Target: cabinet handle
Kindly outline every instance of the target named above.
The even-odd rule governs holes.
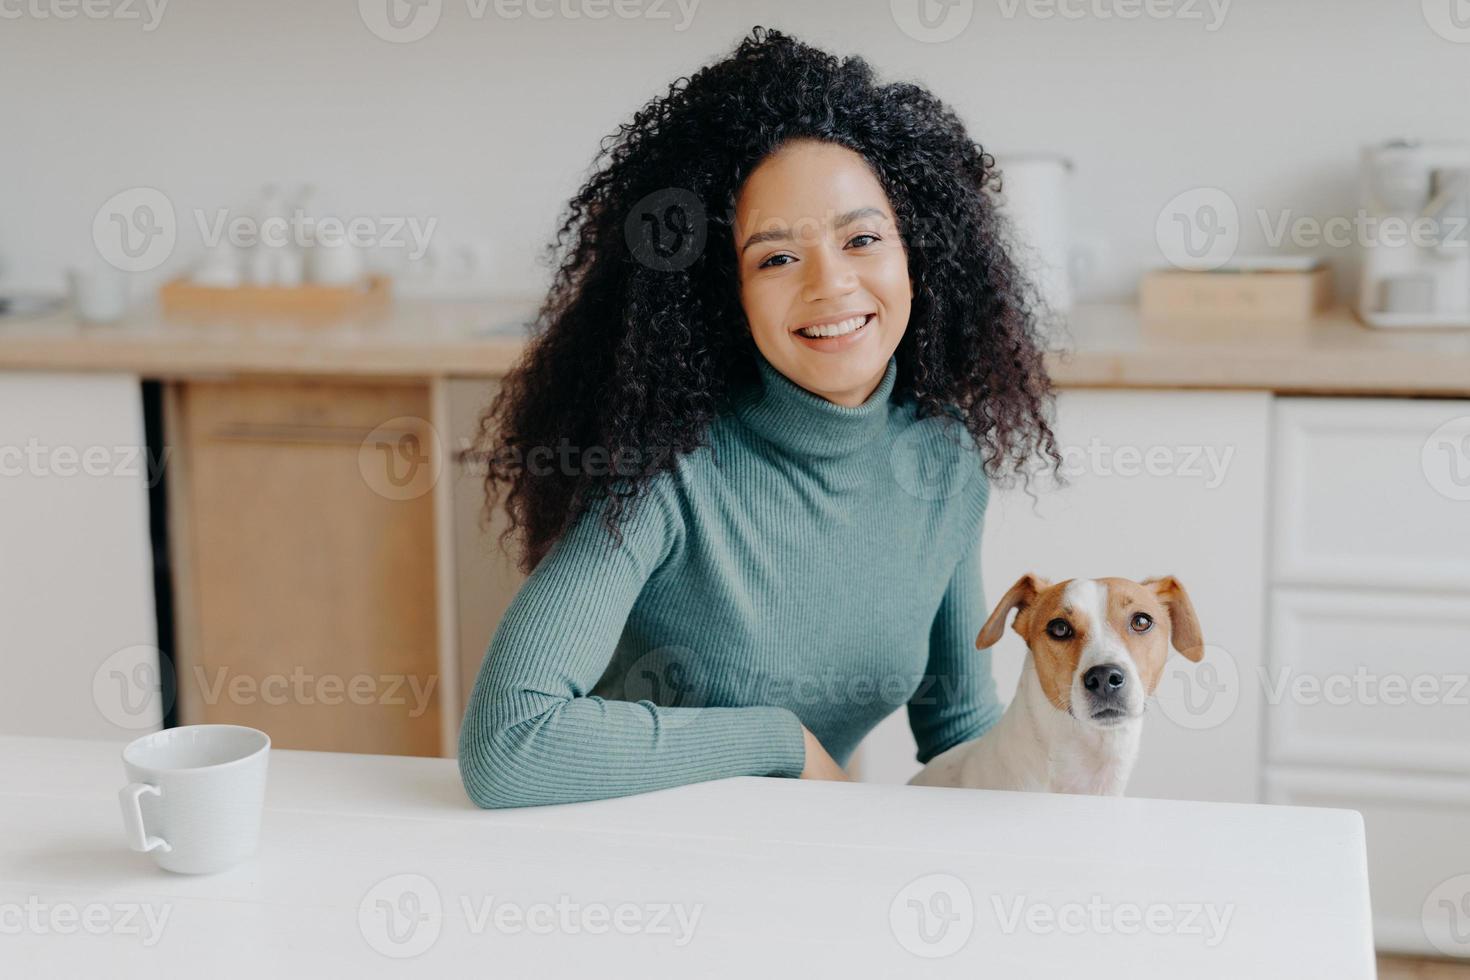
[[[377,429],[353,426],[308,426],[284,424],[275,425],[261,424],[237,424],[217,428],[211,434],[211,439],[234,442],[258,442],[300,444],[322,444],[359,446],[374,432],[388,440],[397,440],[408,436],[419,437],[419,433],[412,429]]]

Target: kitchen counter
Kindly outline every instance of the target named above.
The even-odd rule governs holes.
[[[66,312],[33,318],[0,319],[0,370],[113,371],[164,379],[241,375],[334,375],[383,378],[492,377],[503,375],[517,359],[540,297],[519,295],[471,302],[403,301],[381,310],[324,321],[167,315],[147,308],[114,325],[85,325]],[[1128,305],[1090,305],[1077,308],[1055,340],[1059,350],[1047,359],[1055,383],[1061,388],[1169,388],[1260,390],[1288,393],[1470,397],[1470,331],[1376,330],[1363,326],[1345,309],[1303,324],[1210,324],[1179,320],[1145,321]]]
[[[560,806],[480,811],[465,799],[455,760],[272,750],[260,850],[242,865],[210,876],[174,875],[125,848],[116,794],[125,781],[119,742],[0,737],[0,911],[12,906],[4,939],[6,972],[19,976],[629,976],[1088,976],[1093,978],[1311,976],[1356,980],[1374,975],[1362,818],[1340,809],[1109,798],[746,777],[700,783],[637,796]]]
[[[167,314],[152,308],[138,310],[116,324],[86,325],[67,312],[29,318],[0,318],[0,370],[113,371],[164,379],[241,375],[297,375],[419,379],[444,376],[493,377],[504,375],[520,354],[529,321],[535,316],[538,296],[508,296],[502,299],[477,301],[399,301],[387,307],[331,318]]]

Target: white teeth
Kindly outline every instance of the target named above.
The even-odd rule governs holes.
[[[843,336],[851,333],[862,327],[867,319],[867,315],[861,315],[839,322],[802,328],[798,331],[801,335],[811,338],[819,338]]]

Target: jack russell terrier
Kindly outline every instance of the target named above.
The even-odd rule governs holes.
[[[1000,720],[980,738],[953,747],[933,758],[909,784],[1121,796],[1138,754],[1144,707],[1160,681],[1170,644],[1189,660],[1199,662],[1205,653],[1198,620],[1184,587],[1172,576],[1136,582],[1122,578],[1072,579],[1054,585],[1029,573],[1021,577],[999,602],[976,638],[977,649],[989,648],[1001,639],[1010,611],[1018,610],[1013,626],[1029,648],[1016,693]]]

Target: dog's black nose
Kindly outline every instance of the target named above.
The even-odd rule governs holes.
[[[1126,683],[1126,674],[1118,664],[1103,664],[1090,668],[1084,675],[1084,687],[1090,692],[1104,697],[1119,693]]]

